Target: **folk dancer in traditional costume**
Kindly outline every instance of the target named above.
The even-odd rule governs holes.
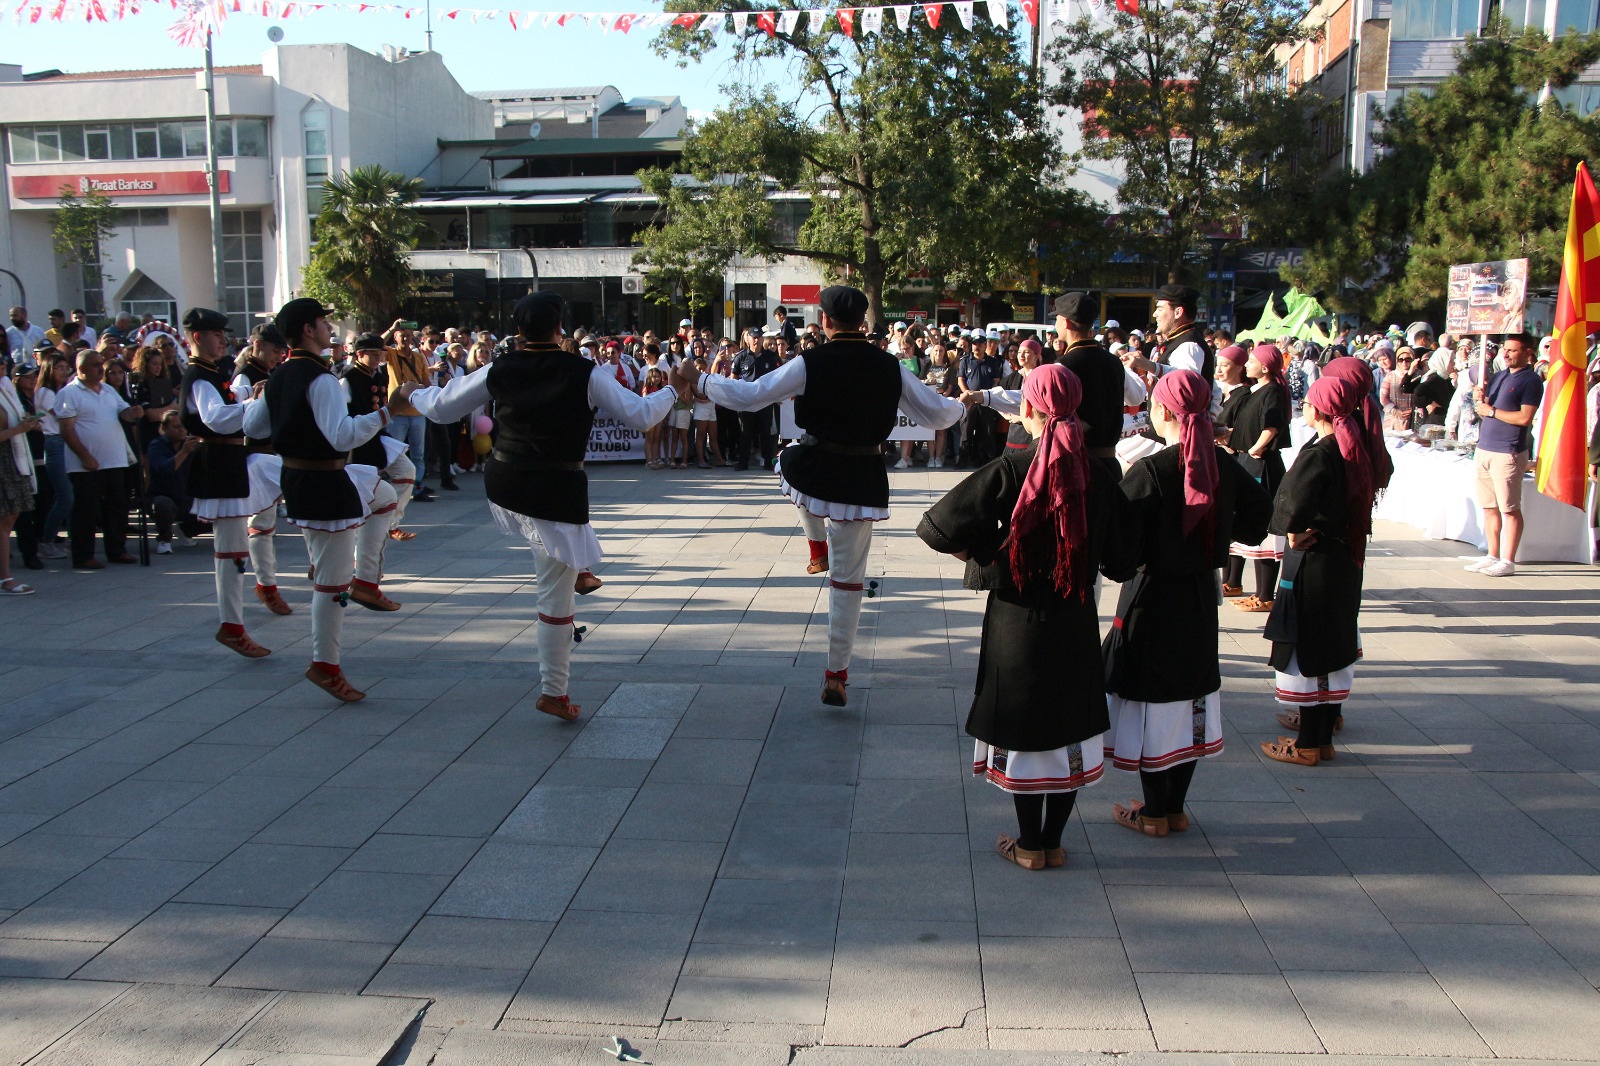
[[[1225,560],[1230,536],[1258,539],[1266,532],[1272,501],[1258,483],[1216,445],[1210,413],[1211,385],[1189,370],[1175,370],[1162,377],[1153,391],[1150,422],[1167,447],[1132,464],[1120,487],[1129,505],[1127,563],[1121,571],[1106,567],[1107,576],[1123,582],[1115,622],[1104,644],[1106,687],[1110,695],[1112,761],[1116,768],[1139,772],[1144,800],[1112,807],[1116,823],[1158,838],[1189,827],[1183,807],[1198,759],[1219,755],[1223,749],[1218,651],[1218,568]]]
[[[1247,355],[1245,396],[1235,405],[1230,394],[1219,423],[1218,440],[1242,469],[1261,485],[1271,499],[1285,475],[1280,450],[1288,444],[1291,416],[1288,390],[1284,375],[1284,356],[1273,344],[1256,344]],[[1256,613],[1270,612],[1277,588],[1279,568],[1284,552],[1284,538],[1275,535],[1263,537],[1258,544],[1236,539],[1230,546],[1223,592],[1239,610]],[[1246,559],[1254,563],[1255,593],[1245,598],[1242,586],[1243,570]]]
[[[281,493],[251,516],[248,522],[249,554],[255,581],[255,597],[276,615],[289,615],[293,610],[278,591],[274,537]],[[230,383],[236,403],[244,404],[256,398],[256,386],[265,382],[271,371],[282,362],[288,351],[288,343],[271,323],[264,323],[252,329],[250,349]],[[269,438],[253,438],[246,441],[246,449],[255,464],[255,455],[273,455]],[[281,464],[273,462],[272,475],[276,485]]]
[[[368,332],[357,337],[341,379],[341,383],[351,417],[363,415],[386,405],[387,391],[386,343],[381,335]],[[352,461],[377,467],[389,481],[396,495],[396,505],[387,537],[399,541],[414,539],[417,534],[404,530],[401,526],[415,486],[416,468],[409,457],[407,442],[387,434],[381,434],[358,447],[352,454]]]
[[[1365,426],[1368,455],[1373,460],[1374,496],[1388,487],[1393,471],[1393,461],[1387,447],[1383,429],[1383,411],[1374,394],[1372,367],[1361,358],[1339,357],[1328,362],[1321,372],[1324,377],[1345,381],[1355,386],[1362,396],[1361,417]],[[1285,729],[1299,731],[1301,721],[1298,708],[1277,713],[1278,721]],[[1342,731],[1343,723],[1342,710],[1334,718],[1334,732]]]
[[[1270,529],[1289,538],[1278,595],[1265,632],[1273,642],[1270,662],[1276,671],[1277,702],[1300,710],[1298,736],[1262,743],[1262,752],[1272,759],[1311,767],[1335,757],[1332,736],[1342,705],[1352,689],[1355,664],[1362,654],[1358,624],[1364,557],[1377,483],[1369,432],[1362,407],[1364,391],[1347,379],[1324,376],[1308,388],[1303,418],[1317,437],[1302,448],[1279,489]]]
[[[1076,420],[1081,424],[1089,456],[1104,467],[1114,478],[1122,476],[1115,450],[1123,429],[1124,410],[1133,388],[1131,403],[1144,402],[1143,386],[1128,374],[1122,362],[1094,338],[1091,325],[1098,312],[1098,301],[1085,292],[1068,292],[1054,302],[1057,334],[1067,340],[1067,347],[1055,361],[1073,371],[1080,381],[1084,399]],[[1013,421],[1019,416],[1022,392],[998,387],[962,395],[963,402],[991,407]]]
[[[821,702],[833,706],[845,706],[848,674],[859,618],[873,523],[888,518],[889,481],[882,459],[882,444],[896,425],[899,409],[920,424],[937,430],[954,426],[965,409],[960,401],[938,395],[861,332],[869,302],[861,289],[832,285],[819,295],[821,325],[828,340],[753,382],[686,372],[687,367],[674,368],[674,382],[691,385],[695,393],[733,411],[759,410],[793,396],[796,424],[806,432],[800,443],[785,449],[778,460],[782,490],[797,506],[810,554],[808,574],[830,573],[829,649]]]
[[[975,692],[965,729],[975,740],[973,771],[1013,796],[1020,834],[996,839],[996,853],[1028,870],[1063,866],[1066,857],[1060,841],[1078,789],[1097,783],[1103,774],[1104,737],[1109,725],[1101,662],[1095,593],[1096,571],[1126,539],[1121,532],[1123,505],[1113,477],[1102,464],[1091,461],[1075,414],[1083,391],[1078,377],[1058,364],[1047,364],[1030,371],[1023,383],[1022,421],[1035,439],[1027,449],[1011,449],[964,480],[925,514],[916,532],[931,548],[967,560],[964,587],[988,591]]]
[[[271,538],[251,539],[247,531],[253,516],[263,511],[273,514],[281,495],[279,458],[248,450],[244,425],[251,402],[240,402],[215,361],[227,350],[228,318],[219,311],[193,307],[182,320],[191,345],[191,357],[181,379],[178,395],[180,418],[186,432],[201,442],[189,462],[188,487],[193,500],[191,512],[213,525],[215,584],[220,625],[215,640],[247,658],[261,658],[271,653],[247,635],[243,615],[244,560],[250,559],[259,581],[266,574],[269,585],[257,585],[257,595],[275,614],[289,613],[278,592],[273,575],[277,566]]]
[[[526,537],[533,552],[538,588],[538,643],[541,689],[535,708],[569,722],[578,718],[582,708],[569,700],[569,685],[576,589],[579,573],[599,562],[603,555],[590,520],[584,459],[597,410],[641,432],[664,419],[680,396],[667,388],[642,398],[623,387],[609,369],[560,348],[564,302],[557,292],[541,291],[522,297],[512,316],[523,344],[487,365],[444,386],[419,387],[409,382],[395,391],[431,421],[450,422],[494,401],[499,433],[485,471],[485,486],[492,512],[504,531]]]
[[[381,481],[375,467],[349,463],[350,451],[384,429],[388,416],[385,408],[352,419],[337,379],[324,355],[334,331],[325,316],[332,311],[313,298],[298,298],[282,306],[274,323],[290,345],[290,355],[262,385],[262,402],[248,406],[243,426],[248,437],[268,436],[282,463],[282,486],[288,520],[302,529],[312,565],[312,661],[304,676],[340,700],[351,702],[365,698],[345,677],[340,666],[343,611],[347,599],[377,610],[394,610],[399,606],[380,591],[382,553],[396,499],[393,489]]]

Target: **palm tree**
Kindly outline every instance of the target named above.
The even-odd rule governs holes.
[[[391,322],[400,301],[415,284],[407,253],[417,247],[428,227],[412,206],[422,189],[423,182],[373,164],[325,180],[323,205],[313,225],[315,247],[301,277],[306,294],[320,298],[357,320],[364,329],[383,329]]]

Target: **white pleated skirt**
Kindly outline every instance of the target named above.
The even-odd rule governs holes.
[[[208,521],[214,521],[220,518],[250,517],[276,504],[281,497],[281,477],[282,461],[280,456],[268,453],[252,453],[247,458],[250,492],[246,499],[196,499],[192,501],[191,514]]]
[[[1057,793],[1070,792],[1097,783],[1103,775],[1104,734],[1073,744],[1043,752],[1011,751],[976,740],[973,767],[973,775],[986,777],[989,782],[1007,793]]]
[[[1107,694],[1113,744],[1113,764],[1117,769],[1157,772],[1188,762],[1219,755],[1223,750],[1220,690],[1197,699],[1161,703],[1127,700],[1113,693]]]

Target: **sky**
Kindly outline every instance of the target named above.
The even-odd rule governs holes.
[[[723,99],[719,87],[733,76],[729,48],[720,48],[702,62],[682,69],[650,50],[654,30],[636,29],[626,34],[585,27],[579,22],[543,28],[541,18],[514,32],[503,14],[473,23],[464,11],[454,21],[441,14],[458,4],[484,10],[515,11],[525,11],[659,12],[659,0],[566,0],[567,7],[545,0],[532,6],[506,5],[503,0],[437,0],[433,9],[434,49],[465,90],[614,85],[625,99],[642,96],[678,95],[695,117],[712,112]],[[178,45],[167,34],[177,15],[170,7],[147,2],[139,14],[108,22],[12,22],[18,0],[0,0],[0,63],[21,64],[25,73],[56,68],[67,72],[202,66],[203,51]],[[284,44],[345,42],[375,53],[385,43],[420,50],[425,46],[421,0],[416,0],[418,17],[406,20],[401,11],[353,13],[328,9],[283,19],[233,12],[213,39],[216,65],[254,65],[271,45],[266,34],[271,26],[282,28]]]

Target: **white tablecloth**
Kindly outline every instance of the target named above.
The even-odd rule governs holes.
[[[1379,501],[1373,517],[1414,526],[1427,538],[1458,540],[1485,550],[1481,512],[1476,501],[1474,462],[1463,456],[1406,444],[1389,448],[1396,468],[1390,485]],[[1522,505],[1526,523],[1517,562],[1592,562],[1593,540],[1585,512],[1537,493],[1531,473],[1525,481]]]

